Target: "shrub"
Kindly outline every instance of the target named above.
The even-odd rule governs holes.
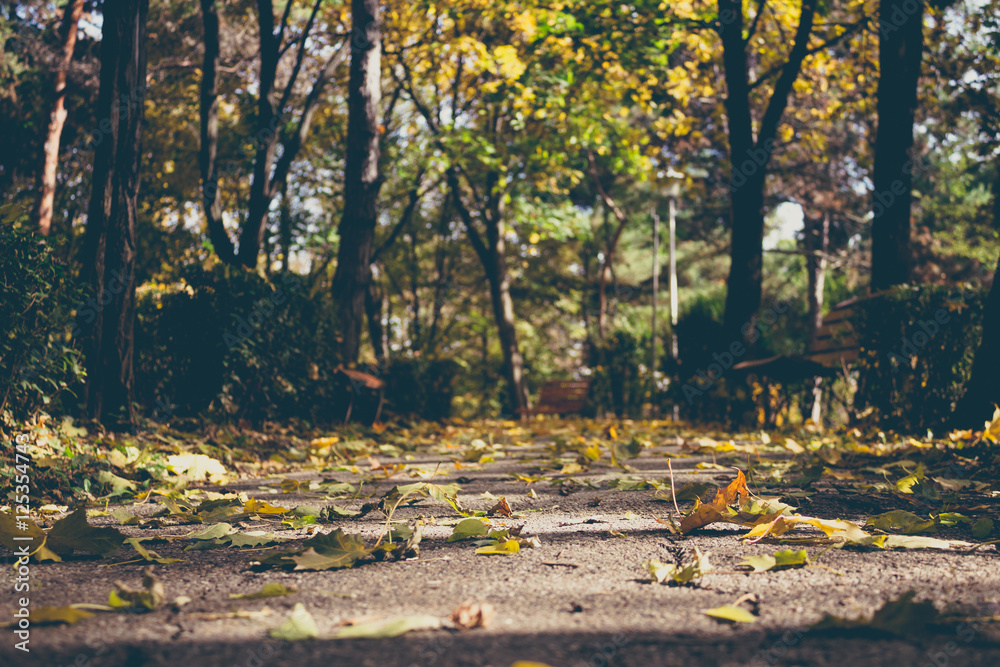
[[[49,408],[84,378],[79,351],[73,346],[73,336],[75,309],[82,303],[82,291],[77,287],[66,266],[55,260],[50,246],[38,236],[13,227],[2,227],[0,231],[0,412],[13,419],[24,419],[44,407]]]
[[[855,398],[855,411],[867,413],[883,428],[914,432],[939,427],[950,416],[967,380],[975,350],[980,339],[985,290],[962,287],[925,286],[904,286],[862,302],[856,308],[855,322],[861,347],[858,388]]]
[[[394,414],[409,415],[431,420],[442,420],[451,416],[455,382],[460,366],[456,361],[449,359],[439,359],[408,357],[394,359],[388,373],[387,406]]]
[[[143,285],[138,296],[136,339],[136,386],[142,393],[137,397],[155,417],[208,415],[217,417],[259,420],[297,417],[313,421],[328,421],[335,412],[335,371],[338,361],[331,303],[328,294],[311,295],[304,277],[292,274],[275,277],[272,283],[246,270],[217,266],[212,270],[188,269],[178,285]]]
[[[642,371],[648,363],[648,339],[642,340],[635,334],[626,330],[615,330],[603,344],[595,341],[591,350],[591,366],[592,370],[591,401],[594,408],[600,412],[610,411],[619,416],[640,416],[647,385],[647,377]]]

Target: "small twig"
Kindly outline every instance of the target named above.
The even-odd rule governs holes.
[[[672,459],[668,458],[668,468],[670,476],[671,484],[671,492],[674,506],[679,518],[682,516],[676,498],[676,490],[671,460]]]
[[[574,563],[565,562],[549,561],[542,561],[541,564],[549,566],[560,566],[572,568],[574,569],[579,567],[579,565]]]
[[[981,547],[993,544],[997,544],[1000,543],[1000,539],[994,540],[980,543],[974,547],[961,553],[969,553],[973,552],[977,550]]]

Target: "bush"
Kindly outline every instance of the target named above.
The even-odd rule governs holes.
[[[12,227],[0,228],[0,412],[9,418],[20,419],[28,417],[44,407],[49,408],[84,378],[79,351],[73,346],[73,335],[75,310],[82,305],[82,293],[69,274],[67,267],[55,260],[49,245],[39,237]]]
[[[594,408],[599,412],[610,411],[619,416],[640,416],[643,402],[647,387],[647,378],[642,371],[648,361],[648,339],[642,340],[635,334],[626,330],[615,330],[603,344],[595,341],[591,349],[591,366],[592,370],[591,401]]]
[[[297,417],[316,422],[330,421],[335,412],[337,349],[330,298],[325,294],[313,296],[301,275],[275,276],[273,283],[245,270],[219,266],[210,271],[194,268],[186,271],[181,282],[174,285],[144,285],[138,296],[136,338],[136,388],[142,393],[137,398],[154,417],[211,415],[215,417],[260,420]]]
[[[455,382],[460,366],[456,361],[449,359],[435,359],[410,357],[394,359],[388,373],[387,407],[394,413],[400,415],[410,415],[430,420],[442,420],[451,416]]]
[[[905,286],[862,302],[856,307],[855,323],[862,348],[858,363],[859,381],[854,410],[872,417],[882,428],[913,432],[939,427],[951,414],[968,378],[973,356],[980,339],[985,290],[960,287],[926,286]]]

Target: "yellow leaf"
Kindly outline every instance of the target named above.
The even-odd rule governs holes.
[[[248,513],[265,514],[283,514],[289,512],[289,509],[271,505],[264,501],[260,501],[252,498],[244,504],[244,511]]]
[[[479,555],[509,555],[518,553],[520,549],[519,543],[515,540],[511,539],[504,542],[493,545],[481,547],[476,549],[475,553]]]

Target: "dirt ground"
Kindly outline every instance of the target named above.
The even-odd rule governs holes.
[[[253,568],[253,564],[281,547],[184,551],[185,542],[148,545],[161,556],[182,561],[155,567],[170,601],[185,595],[192,601],[178,608],[170,604],[149,613],[101,613],[71,626],[32,627],[29,655],[12,648],[17,640],[9,629],[0,649],[0,664],[91,667],[165,665],[245,667],[327,665],[389,666],[484,665],[507,667],[522,660],[562,667],[621,665],[735,666],[824,665],[1000,666],[1000,555],[993,546],[967,551],[831,549],[814,567],[755,573],[738,569],[745,556],[775,553],[775,543],[743,544],[744,527],[716,523],[687,536],[674,535],[657,519],[673,513],[673,503],[655,498],[652,490],[614,490],[606,484],[626,473],[606,465],[573,476],[583,484],[555,484],[548,479],[527,483],[510,474],[534,475],[547,454],[541,445],[525,445],[509,456],[484,465],[456,469],[450,457],[426,451],[406,460],[378,457],[378,463],[436,472],[435,483],[460,482],[459,499],[467,509],[489,509],[501,495],[522,518],[492,520],[495,525],[523,524],[522,536],[536,536],[541,545],[506,556],[479,556],[468,542],[447,542],[456,514],[448,504],[428,498],[398,510],[393,519],[423,519],[419,558],[319,572]],[[300,603],[315,617],[321,637],[351,618],[428,614],[446,618],[461,602],[472,599],[492,605],[495,614],[487,627],[461,632],[441,628],[385,639],[278,641],[267,636]],[[116,579],[137,586],[146,563],[112,565],[134,557],[127,547],[111,558],[75,557],[61,563],[31,563],[32,605],[104,604]],[[845,618],[870,617],[881,605],[912,590],[944,614],[920,633],[893,637],[869,629],[809,630],[827,614]],[[863,523],[869,514],[914,507],[906,498],[846,493],[833,485],[816,484],[813,496],[789,500],[804,515]],[[212,490],[240,491],[283,507],[332,504],[303,493],[284,493],[265,484],[285,479],[357,482],[362,476],[350,471],[312,469],[259,478],[244,477]],[[708,555],[715,570],[684,587],[653,583],[643,561],[683,562],[697,548]],[[725,485],[737,471],[696,465],[713,461],[712,456],[692,455],[671,459],[677,486],[698,480]],[[667,458],[681,453],[679,446],[658,444],[630,461],[630,478],[668,478]],[[374,512],[320,526],[321,533],[339,527],[372,543],[383,530],[385,514]],[[725,624],[701,613],[752,593],[757,597],[744,606],[758,615],[756,623]],[[91,518],[91,524],[115,526],[129,537],[190,533],[191,525],[144,529],[104,516]],[[289,596],[234,601],[229,594],[253,592],[269,581],[298,589]],[[15,570],[6,566],[0,575],[4,603],[12,607]],[[376,498],[396,485],[417,481],[403,475],[365,487]],[[155,502],[129,505],[130,512],[146,517],[161,509]],[[274,519],[250,519],[240,528],[277,530]],[[369,500],[336,500],[337,506],[358,510]],[[305,530],[278,533],[304,540]],[[260,612],[233,619],[230,611]]]

